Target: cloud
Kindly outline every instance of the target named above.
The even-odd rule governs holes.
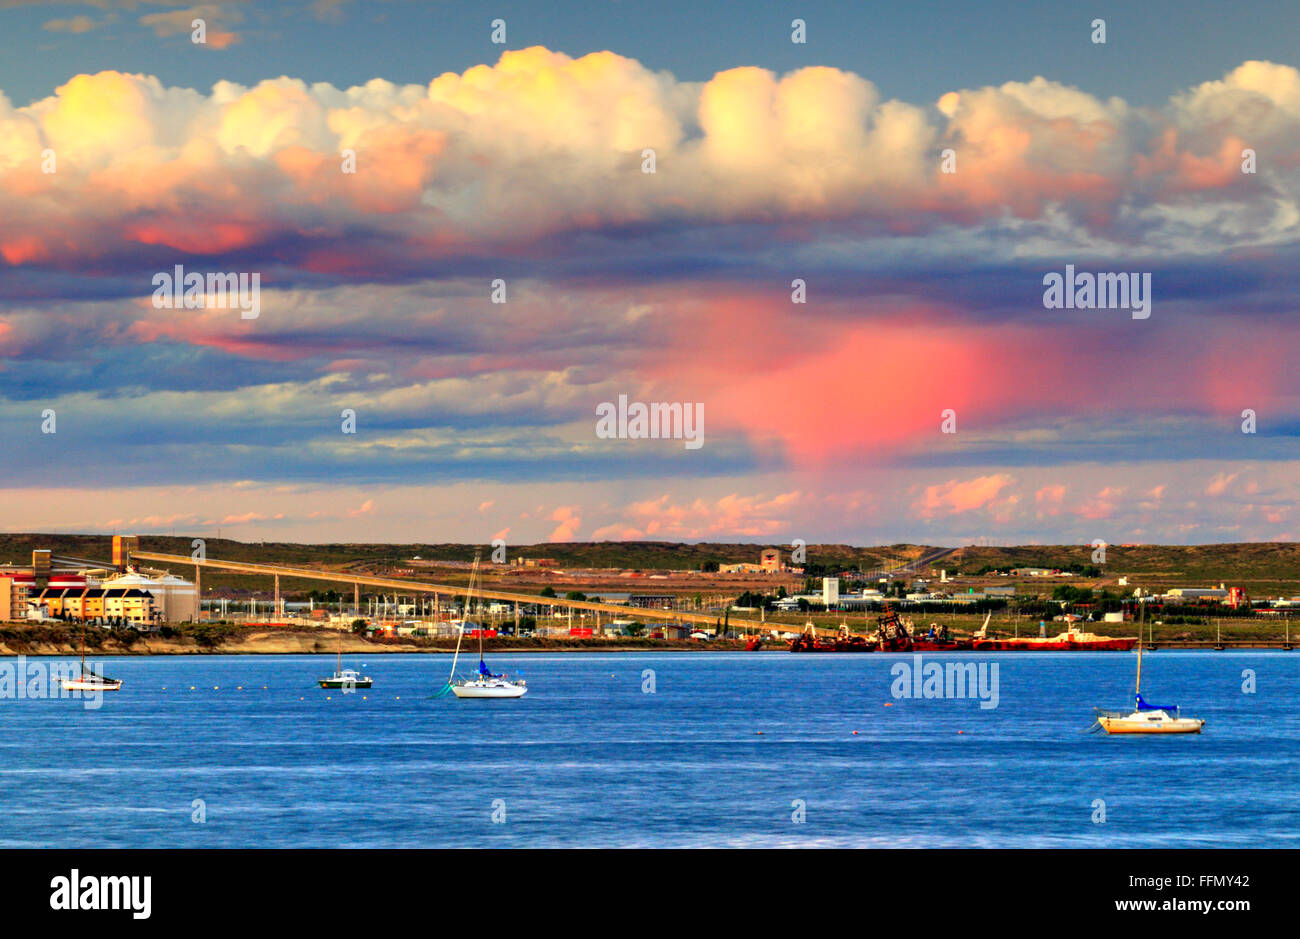
[[[1209,482],[1204,491],[1205,496],[1221,496],[1226,492],[1233,482],[1237,480],[1240,475],[1237,471],[1232,473],[1219,473]]]
[[[14,447],[6,467],[9,485],[71,484],[100,453],[142,484],[329,483],[359,487],[335,508],[293,511],[325,530],[369,502],[366,526],[403,525],[380,487],[438,476],[485,486],[463,505],[479,541],[485,504],[532,537],[771,538],[811,524],[859,538],[867,514],[924,522],[929,533],[985,535],[979,526],[1090,528],[1090,518],[1178,534],[1168,520],[1210,475],[1145,472],[1154,454],[1177,461],[1241,456],[1282,466],[1295,458],[1300,389],[1288,350],[1295,348],[1300,175],[1300,72],[1288,65],[1252,61],[1147,109],[1043,79],[952,91],[934,103],[889,100],[866,76],[816,66],[782,74],[747,66],[688,82],[609,51],[576,58],[535,46],[419,85],[376,80],[346,89],[285,76],[248,86],[226,80],[201,91],[117,71],[72,76],[49,97],[19,108],[0,94],[0,431],[28,444],[33,412],[59,410],[58,440]],[[622,393],[644,400],[700,402],[709,410],[708,444],[696,454],[595,438],[591,408]],[[1158,292],[1149,322],[1111,311],[1043,311],[1042,273],[1095,260],[1096,266],[1153,269]],[[198,271],[259,271],[263,315],[247,322],[225,309],[161,310],[149,303],[150,277],[179,263]],[[575,488],[520,504],[490,486],[571,482],[602,477],[600,495]],[[1260,147],[1262,172],[1249,178],[1238,167],[1240,145]],[[1261,413],[1261,435],[1237,434],[1235,417],[1248,405]],[[909,468],[914,476],[876,500],[868,484]],[[362,433],[338,434],[341,408],[357,409]],[[1252,496],[1255,506],[1282,506],[1281,485]],[[957,173],[940,173],[938,153],[955,149]],[[808,303],[789,302],[793,278],[806,280]],[[495,278],[509,284],[508,304],[488,300]],[[1271,538],[1269,516],[1253,509],[1250,524]],[[958,433],[941,433],[941,414],[956,410]],[[202,521],[243,515],[214,504]],[[655,149],[657,173],[642,173],[644,149]],[[57,155],[57,173],[39,172],[46,149]],[[344,151],[355,151],[357,173],[344,173]],[[833,503],[821,490],[856,494]]]
[[[98,28],[105,24],[84,15],[79,15],[68,18],[56,19],[45,22],[42,28],[48,31],[76,34],[83,34]]]
[[[1108,519],[1115,515],[1119,497],[1123,495],[1123,488],[1105,487],[1094,496],[1077,506],[1072,511],[1077,515],[1086,519],[1093,520]]]
[[[966,480],[951,480],[943,484],[928,486],[913,504],[913,510],[920,518],[935,518],[963,513],[994,506],[1003,490],[1016,482],[1010,475],[1000,473]]]
[[[238,34],[220,29],[218,24],[235,24],[243,21],[243,13],[233,6],[211,3],[188,8],[144,15],[140,19],[141,24],[153,30],[156,35],[163,38],[183,34],[193,34],[196,21],[202,21],[204,33],[204,46],[215,49],[224,49],[238,42],[240,38]]]
[[[550,515],[550,519],[560,523],[549,535],[548,542],[559,542],[572,541],[582,523],[582,519],[579,513],[581,509],[577,506],[562,506],[555,509]]]
[[[361,271],[379,260],[398,267],[489,251],[507,255],[537,253],[540,239],[727,225],[782,225],[786,241],[809,240],[819,226],[854,224],[902,235],[959,227],[1006,226],[1010,217],[1066,227],[1081,241],[1109,237],[1117,247],[1144,233],[1214,248],[1248,243],[1295,216],[1294,175],[1300,162],[1300,113],[1294,105],[1300,74],[1290,66],[1255,61],[1173,100],[1165,110],[1137,113],[1119,99],[1102,100],[1046,79],[950,92],[933,108],[883,98],[869,79],[837,69],[810,66],[781,76],[753,67],[729,69],[704,82],[684,82],[608,51],[575,58],[537,47],[503,53],[498,63],[436,76],[425,86],[376,81],[346,89],[280,77],[249,87],[221,81],[207,94],[165,86],[151,76],[104,72],[73,77],[51,97],[16,110],[0,98],[0,244],[11,264],[69,265],[95,258],[143,261],[160,245],[199,255],[241,251],[276,257],[300,270]],[[239,22],[237,7],[202,5],[144,17],[160,35],[180,34],[199,13]],[[1245,180],[1222,131],[1228,119],[1233,141],[1268,141],[1270,173]],[[62,156],[59,172],[33,182],[28,169],[47,144]],[[957,151],[957,173],[941,174],[936,152],[945,145]],[[343,150],[356,151],[357,173],[341,172]],[[61,203],[85,208],[75,220],[49,208]],[[644,150],[655,150],[658,172],[642,173]],[[1229,105],[1245,101],[1258,104],[1234,113]]]

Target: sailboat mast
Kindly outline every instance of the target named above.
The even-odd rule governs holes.
[[[1138,648],[1137,671],[1135,694],[1140,696],[1141,665],[1142,663],[1142,623],[1139,621]],[[1143,606],[1142,611],[1142,615],[1145,619],[1145,609]]]
[[[465,604],[458,630],[457,644],[453,658],[449,683],[454,680],[456,667],[464,631],[465,619],[469,614],[470,602],[473,591],[473,587],[479,564],[479,556],[476,555],[467,587]]]

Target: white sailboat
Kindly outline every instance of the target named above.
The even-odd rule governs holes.
[[[1175,734],[1200,733],[1205,723],[1202,719],[1181,717],[1178,706],[1156,705],[1148,703],[1140,693],[1142,650],[1141,624],[1139,623],[1137,670],[1135,694],[1135,707],[1131,712],[1098,710],[1096,723],[1108,734]]]
[[[480,653],[477,676],[467,679],[456,679],[455,673],[466,622],[463,618],[458,630],[457,644],[447,686],[457,698],[520,698],[527,692],[526,682],[521,678],[512,680],[505,674],[493,674],[485,663],[483,655],[483,637],[484,629],[481,623],[477,625]],[[467,590],[465,613],[468,617],[480,560],[476,555]]]
[[[61,687],[65,690],[98,691],[115,691],[120,689],[122,684],[121,680],[113,679],[87,670],[85,663],[85,623],[83,618],[81,625],[81,634],[80,677],[73,679],[61,679]]]

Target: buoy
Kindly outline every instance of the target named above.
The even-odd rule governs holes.
[[[237,686],[237,690],[242,690],[242,686]]]
[[[964,731],[960,730],[957,732],[959,735],[964,733]]]
[[[191,685],[190,690],[196,690],[195,687],[196,686],[192,686]]]
[[[855,730],[851,733],[854,735],[858,735],[859,731]]]
[[[892,702],[885,702],[884,705],[886,707],[890,707],[892,706]]]

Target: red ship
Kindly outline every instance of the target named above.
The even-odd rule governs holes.
[[[1129,651],[1134,645],[1137,639],[1129,638],[1106,637],[1071,629],[1053,638],[1039,637],[976,638],[971,648],[975,651]]]

